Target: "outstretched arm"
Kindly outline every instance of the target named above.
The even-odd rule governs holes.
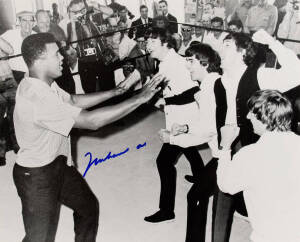
[[[144,87],[140,93],[129,99],[119,104],[113,106],[109,106],[101,108],[91,111],[82,110],[79,115],[75,118],[75,122],[74,127],[79,128],[90,129],[95,130],[99,128],[115,121],[125,116],[134,110],[139,106],[144,103],[148,101],[161,89],[156,87],[165,79],[160,76],[154,78]]]
[[[123,94],[127,91],[133,86],[140,80],[140,75],[135,72],[133,72],[130,76],[120,83],[119,84],[115,89],[109,91],[92,93],[91,94],[71,95],[70,103],[75,106],[78,107],[85,109],[92,107],[103,102],[112,98]]]

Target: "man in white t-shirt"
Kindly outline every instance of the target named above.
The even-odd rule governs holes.
[[[24,39],[28,36],[35,33],[32,29],[34,25],[34,13],[32,12],[27,11],[23,11],[17,14],[17,16],[20,24],[20,28],[7,30],[5,33],[3,33],[1,37],[7,41],[13,48],[14,52],[15,53],[12,54],[17,55],[21,54],[21,46]],[[21,56],[9,59],[9,63],[11,68],[14,72],[15,78],[17,82],[20,82],[24,75],[24,73],[28,72],[28,69],[22,57],[23,56]]]
[[[69,133],[73,127],[93,130],[120,119],[144,103],[150,100],[158,91],[157,85],[162,81],[162,77],[155,77],[146,85],[140,93],[125,101],[114,106],[108,106],[91,111],[87,111],[87,109],[113,97],[122,94],[131,87],[126,81],[112,91],[94,93],[86,95],[71,95],[59,88],[53,80],[62,74],[62,62],[63,58],[60,54],[54,36],[48,33],[32,34],[24,40],[21,48],[23,57],[29,69],[29,77],[25,77],[18,86],[16,97],[16,104],[14,112],[14,122],[17,139],[20,146],[13,173],[14,180],[22,205],[22,212],[25,229],[25,236],[24,241],[54,242],[59,216],[61,203],[74,210],[75,241],[82,241],[95,242],[98,228],[99,204],[97,199],[79,172],[72,166],[68,166],[66,162],[69,151]]]

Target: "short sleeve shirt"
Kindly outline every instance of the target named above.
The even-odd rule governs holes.
[[[27,167],[39,167],[51,163],[57,156],[62,155],[68,156],[70,147],[69,142],[69,134],[75,122],[75,118],[79,115],[81,109],[70,104],[70,94],[62,90],[55,82],[50,86],[38,79],[28,77],[22,80],[18,87],[16,97],[16,103],[14,113],[14,123],[16,136],[20,149],[18,153],[16,162],[20,165]]]

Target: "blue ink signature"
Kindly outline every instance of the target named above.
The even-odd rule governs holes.
[[[94,160],[93,160],[91,152],[87,152],[85,155],[85,157],[89,156],[90,157],[89,162],[83,175],[84,178],[86,174],[92,165],[98,165],[98,163],[101,163],[106,161],[107,160],[118,157],[119,156],[123,155],[129,151],[129,148],[127,148],[124,151],[116,154],[111,154],[111,152],[110,151],[104,159],[95,158]],[[140,144],[136,146],[136,149],[138,149],[142,148],[146,146],[146,141],[144,144]]]

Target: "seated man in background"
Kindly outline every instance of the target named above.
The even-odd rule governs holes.
[[[218,186],[224,193],[235,194],[243,190],[248,214],[253,230],[251,236],[251,240],[257,242],[294,242],[299,241],[300,213],[300,183],[299,176],[300,164],[299,159],[300,137],[291,132],[291,126],[293,114],[293,110],[290,101],[279,92],[274,90],[263,90],[257,92],[249,99],[248,104],[249,112],[247,117],[251,122],[255,133],[259,135],[260,139],[255,143],[244,147],[235,154],[231,161],[231,152],[230,148],[239,133],[239,127],[230,125],[221,128],[221,144],[223,148],[218,162],[217,175]]]

